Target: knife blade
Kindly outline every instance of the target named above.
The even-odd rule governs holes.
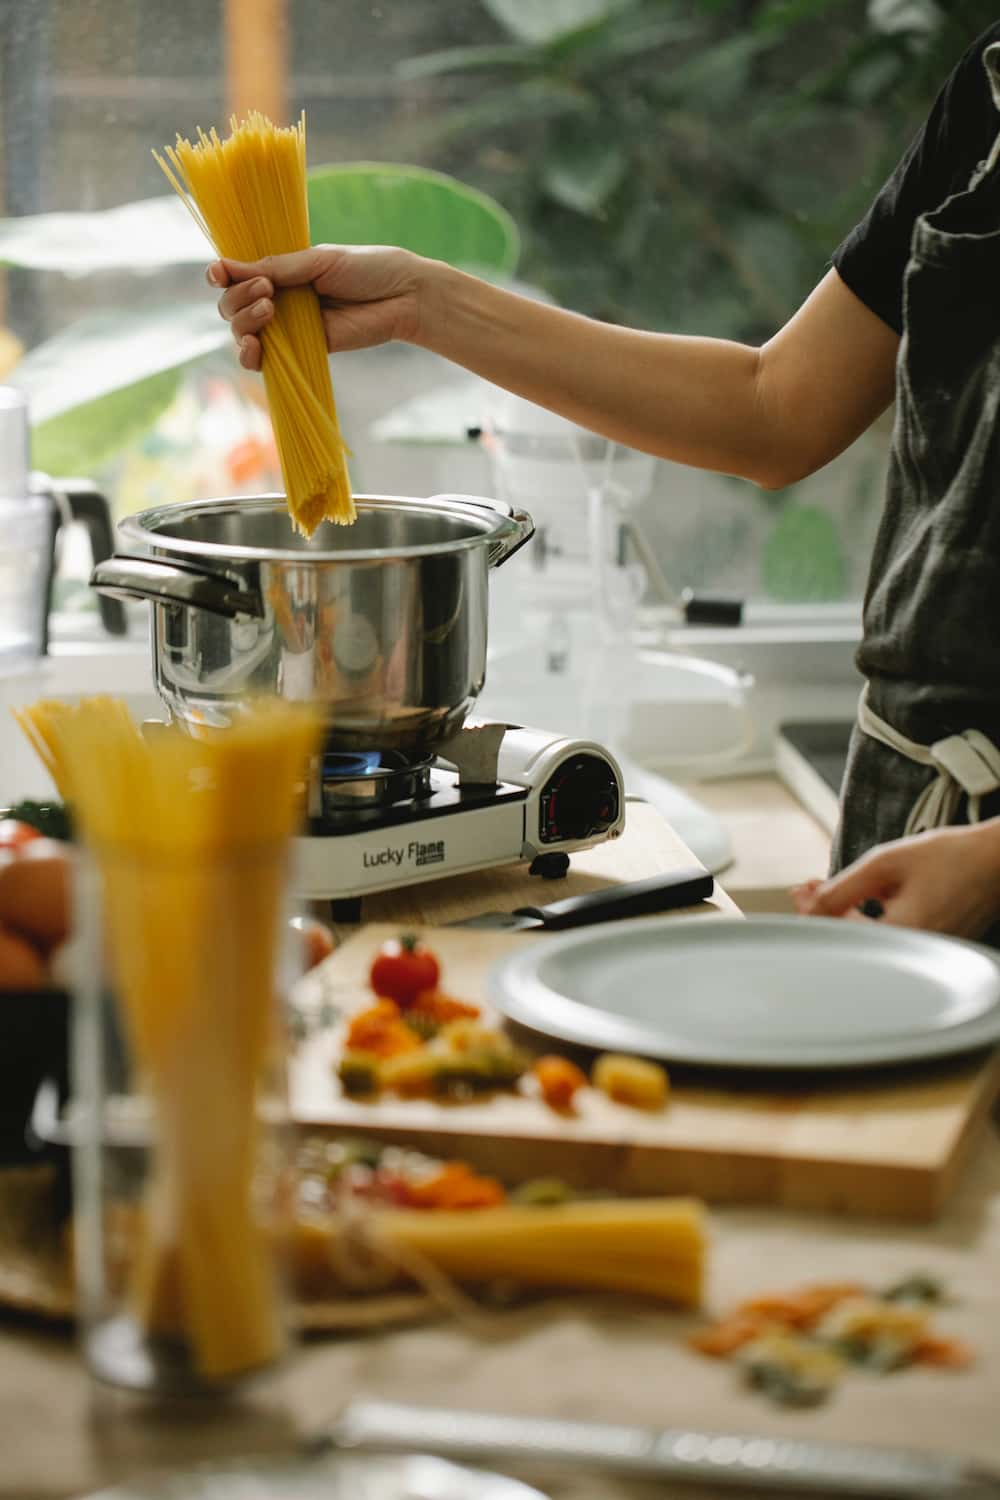
[[[957,1454],[831,1441],[673,1429],[659,1429],[437,1408],[381,1401],[349,1402],[331,1428],[307,1441],[307,1452],[349,1448],[417,1452],[485,1463],[557,1463],[670,1482],[830,1496],[880,1497],[890,1500],[996,1500],[1000,1495],[1000,1476],[976,1468]]]
[[[650,914],[695,905],[713,895],[714,878],[698,865],[633,882],[612,885],[545,905],[521,907],[509,912],[488,912],[444,924],[448,926],[496,930],[562,930],[607,921]]]

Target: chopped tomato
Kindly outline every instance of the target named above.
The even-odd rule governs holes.
[[[437,957],[415,937],[405,937],[384,943],[372,964],[370,972],[370,986],[377,996],[392,999],[405,1008],[414,1004],[421,993],[436,990],[440,977],[440,967]]]
[[[0,847],[17,851],[29,843],[42,837],[40,831],[28,823],[12,818],[0,819]]]
[[[492,1207],[504,1202],[506,1195],[500,1182],[493,1178],[477,1175],[467,1163],[460,1161],[446,1162],[435,1175],[423,1181],[411,1182],[407,1185],[407,1205],[414,1208],[435,1209],[468,1209]]]

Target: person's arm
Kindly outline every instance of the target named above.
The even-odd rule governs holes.
[[[681,463],[744,477],[767,489],[783,488],[836,457],[891,403],[899,337],[830,271],[782,330],[760,348],[724,340],[652,333],[606,324],[516,294],[441,264],[396,249],[318,247],[251,266],[224,261],[209,267],[209,279],[225,288],[219,311],[230,320],[246,368],[260,368],[262,331],[273,314],[273,288],[311,283],[321,297],[330,349],[339,352],[399,338],[426,348],[515,393],[619,442]]]
[[[1000,817],[980,824],[936,830],[879,846],[829,881],[810,883],[793,893],[797,910],[805,916],[851,917],[860,915],[865,903],[876,902],[882,907],[881,921],[900,926],[922,928],[970,938],[980,937],[1000,916]]]

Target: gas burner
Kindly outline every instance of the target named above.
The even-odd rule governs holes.
[[[328,752],[323,756],[321,771],[321,798],[324,817],[346,810],[387,807],[397,803],[419,800],[430,794],[432,757],[412,759],[399,751],[361,751],[357,752]]]

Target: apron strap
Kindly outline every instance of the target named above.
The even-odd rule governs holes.
[[[987,736],[974,729],[947,737],[927,746],[907,738],[869,708],[867,684],[859,701],[858,724],[862,732],[912,761],[936,770],[938,775],[919,796],[912,807],[904,829],[905,836],[954,823],[963,794],[968,798],[968,822],[979,823],[981,798],[1000,789],[1000,751]]]

